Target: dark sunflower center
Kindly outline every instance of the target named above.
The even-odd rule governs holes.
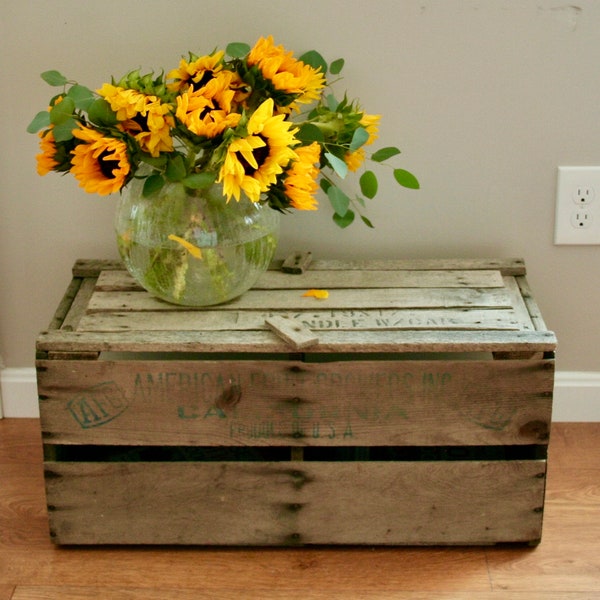
[[[139,127],[141,132],[142,131],[149,131],[148,127],[147,118],[140,113],[137,113],[131,120],[136,123]]]
[[[101,172],[107,179],[114,179],[115,177],[113,171],[119,167],[119,163],[117,160],[105,158],[110,155],[108,151],[104,151],[99,155],[98,160],[98,165]]]
[[[263,165],[267,158],[269,154],[270,150],[268,144],[264,146],[260,147],[253,150],[253,155],[259,168],[256,169],[249,164],[244,158],[241,154],[238,154],[238,158],[244,169],[245,175],[251,176]],[[261,136],[260,136],[263,141],[267,141]]]
[[[200,79],[196,82],[194,82],[197,87],[197,89],[201,88],[208,84],[214,77],[213,71],[211,70],[205,70],[202,75]]]

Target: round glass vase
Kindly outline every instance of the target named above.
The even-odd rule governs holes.
[[[166,184],[161,190],[146,197],[142,196],[143,180],[134,180],[121,193],[117,206],[115,224],[119,253],[128,271],[143,288],[153,295],[168,302],[186,306],[199,307],[221,304],[239,296],[252,287],[271,262],[278,242],[280,214],[265,204],[252,202],[246,199],[226,201],[219,183],[203,190],[191,190],[178,183]]]

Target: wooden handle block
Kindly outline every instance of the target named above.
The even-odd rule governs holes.
[[[300,349],[312,346],[318,343],[318,337],[312,331],[293,319],[283,316],[273,316],[266,319],[265,322],[275,333],[296,349]]]

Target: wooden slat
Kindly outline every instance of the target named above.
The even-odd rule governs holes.
[[[362,544],[473,544],[538,540],[541,533],[545,461],[458,461],[452,462],[326,463],[46,463],[48,497],[51,528],[56,542],[64,544],[231,544],[235,545]]]
[[[518,320],[513,309],[466,310],[460,309],[423,309],[417,310],[377,309],[379,310],[343,311],[321,310],[282,313],[314,331],[331,330],[501,330],[533,330],[533,326]],[[273,316],[273,312],[243,310],[237,311],[204,310],[193,311],[170,311],[125,312],[117,311],[91,313],[82,318],[77,331],[84,332],[169,331],[265,330],[264,319]]]
[[[512,276],[525,275],[526,271],[524,260],[520,258],[492,259],[480,258],[421,259],[367,259],[363,260],[355,259],[350,260],[320,259],[313,258],[310,267],[310,271],[323,270],[455,270],[499,270],[502,275]],[[279,270],[283,261],[273,261],[271,268]]]
[[[399,308],[480,308],[484,307],[511,308],[510,299],[503,288],[480,289],[428,289],[425,294],[422,290],[410,288],[408,289],[342,289],[330,290],[329,297],[323,300],[303,296],[302,290],[249,290],[240,297],[220,306],[220,310],[256,309],[285,310],[309,310],[313,308],[346,309]],[[95,291],[88,306],[89,312],[113,310],[126,311],[136,311],[185,310],[186,307],[172,305],[157,299],[144,292],[111,292]]]
[[[105,332],[63,332],[54,330],[41,333],[37,341],[38,350],[64,352],[82,351],[115,352],[255,352],[289,352],[289,347],[271,331],[131,331],[123,333]],[[556,346],[556,337],[551,331],[451,331],[447,330],[401,331],[382,330],[366,337],[362,331],[321,331],[319,338],[319,352],[333,352],[386,352],[538,352],[553,351]]]
[[[75,263],[72,270],[74,277],[89,278],[97,278],[102,271],[111,270],[124,270],[124,265],[120,260],[100,259],[78,259]]]
[[[405,360],[314,362],[260,360],[116,361],[47,361],[39,362],[38,382],[42,425],[48,443],[181,445],[304,445],[321,446],[546,444],[550,421],[553,384],[553,361]]]
[[[67,314],[68,314],[74,299],[77,295],[82,281],[80,278],[73,278],[70,283],[58,306],[48,327],[49,330],[57,329],[61,327]]]
[[[252,289],[299,289],[322,288],[332,289],[347,288],[473,288],[503,287],[501,272],[492,270],[404,270],[400,271],[380,270],[325,270],[307,271],[302,274],[294,275],[274,270],[269,270],[262,274]],[[141,289],[129,273],[121,270],[108,270],[100,273],[97,284],[97,289],[103,291],[132,291]]]
[[[523,301],[526,306],[532,322],[537,330],[546,330],[547,328],[538,305],[535,300],[527,280],[524,276],[522,277],[517,277],[516,281],[520,291]]]
[[[94,291],[96,280],[95,278],[86,278],[82,280],[77,293],[63,322],[61,328],[65,331],[71,331],[77,329],[80,320],[85,313],[87,309],[89,301]]]

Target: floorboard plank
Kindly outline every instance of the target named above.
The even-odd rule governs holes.
[[[19,586],[11,600],[96,600],[100,598],[104,600],[230,600],[239,594],[238,590],[228,589],[206,592],[195,590],[180,590],[132,588],[78,587],[43,586]],[[332,600],[331,592],[316,590],[287,590],[258,589],[245,591],[243,600]],[[344,592],[343,600],[426,600],[433,600],[430,592],[412,592],[357,590],[350,592]],[[536,600],[591,600],[600,596],[576,593],[541,592],[535,595]],[[434,600],[473,600],[473,592],[437,592]],[[501,597],[505,600],[533,600],[529,592],[509,592]],[[495,600],[500,596],[493,592],[477,592],[477,600]]]

